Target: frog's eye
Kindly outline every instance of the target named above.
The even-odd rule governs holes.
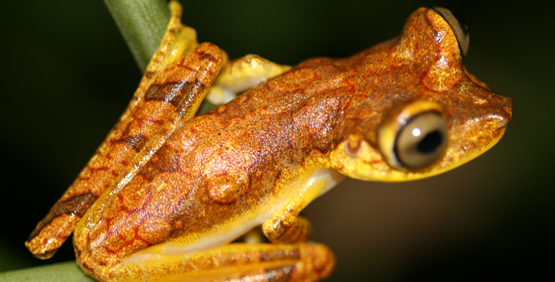
[[[425,167],[435,162],[443,153],[446,143],[446,136],[447,130],[445,121],[440,113],[433,111],[429,111],[417,115],[409,119],[400,129],[396,138],[393,150],[397,160],[404,167],[410,169],[415,169]]]
[[[394,109],[390,115],[386,117],[379,130],[379,144],[382,154],[386,160],[392,167],[402,170],[411,170],[424,168],[432,164],[442,157],[446,147],[447,141],[447,126],[444,115],[441,108],[437,103],[426,101],[416,101],[396,109]]]
[[[458,16],[454,14],[448,9],[440,7],[435,7],[431,9],[438,14],[444,19],[446,20],[455,34],[462,54],[464,56],[466,55],[469,47],[469,34],[468,27],[462,19]]]

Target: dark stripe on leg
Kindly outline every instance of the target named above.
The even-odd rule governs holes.
[[[85,213],[96,200],[97,198],[93,194],[89,192],[89,193],[78,195],[64,201],[58,201],[51,209],[45,218],[39,222],[37,226],[30,235],[27,241],[29,241],[39,234],[43,227],[47,225],[55,218],[63,214],[71,213],[76,215],[82,217]]]

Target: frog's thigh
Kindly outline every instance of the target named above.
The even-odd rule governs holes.
[[[239,243],[227,245],[200,253],[189,255],[163,254],[140,257],[133,257],[122,263],[127,270],[127,274],[131,274],[130,280],[142,277],[158,278],[152,281],[316,281],[326,277],[331,273],[335,265],[334,255],[328,247],[322,244],[306,243],[288,245],[260,244],[248,244]]]

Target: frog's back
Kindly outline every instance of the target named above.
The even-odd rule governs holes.
[[[227,104],[187,122],[173,134],[140,171],[103,210],[89,233],[84,235],[77,231],[75,236],[88,236],[87,241],[92,242],[87,248],[94,249],[99,256],[117,252],[122,257],[161,242],[172,240],[185,251],[196,250],[207,243],[201,238],[219,238],[214,244],[223,244],[239,236],[250,228],[258,225],[293,192],[290,184],[309,171],[328,166],[327,156],[334,146],[334,127],[341,119],[340,110],[352,92],[351,86],[341,82],[353,73],[347,60],[315,59],[295,68],[290,72],[255,87]],[[101,239],[113,233],[120,234],[105,242]],[[338,83],[329,84],[330,79]]]

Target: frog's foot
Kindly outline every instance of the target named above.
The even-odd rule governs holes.
[[[261,57],[257,55],[250,54],[231,61],[223,67],[215,82],[219,87],[225,88],[236,93],[242,92],[270,78],[281,74],[291,69],[291,66],[277,64]]]
[[[309,221],[305,218],[300,216],[285,220],[278,220],[280,219],[267,220],[264,222],[263,227],[264,233],[269,240],[273,242],[289,243],[293,243],[306,242],[310,238],[311,232],[311,226]]]
[[[306,243],[288,245],[284,244],[246,244],[238,243],[227,245],[200,253],[187,255],[171,254],[145,254],[132,256],[122,261],[108,273],[104,272],[97,276],[102,281],[230,281],[317,281],[330,275],[334,269],[335,263],[334,255],[328,247],[322,244]]]
[[[220,105],[228,102],[233,99],[239,94],[270,78],[281,74],[291,69],[291,67],[274,63],[257,55],[250,54],[231,61],[224,65],[216,80],[210,89],[207,98],[213,105]]]

